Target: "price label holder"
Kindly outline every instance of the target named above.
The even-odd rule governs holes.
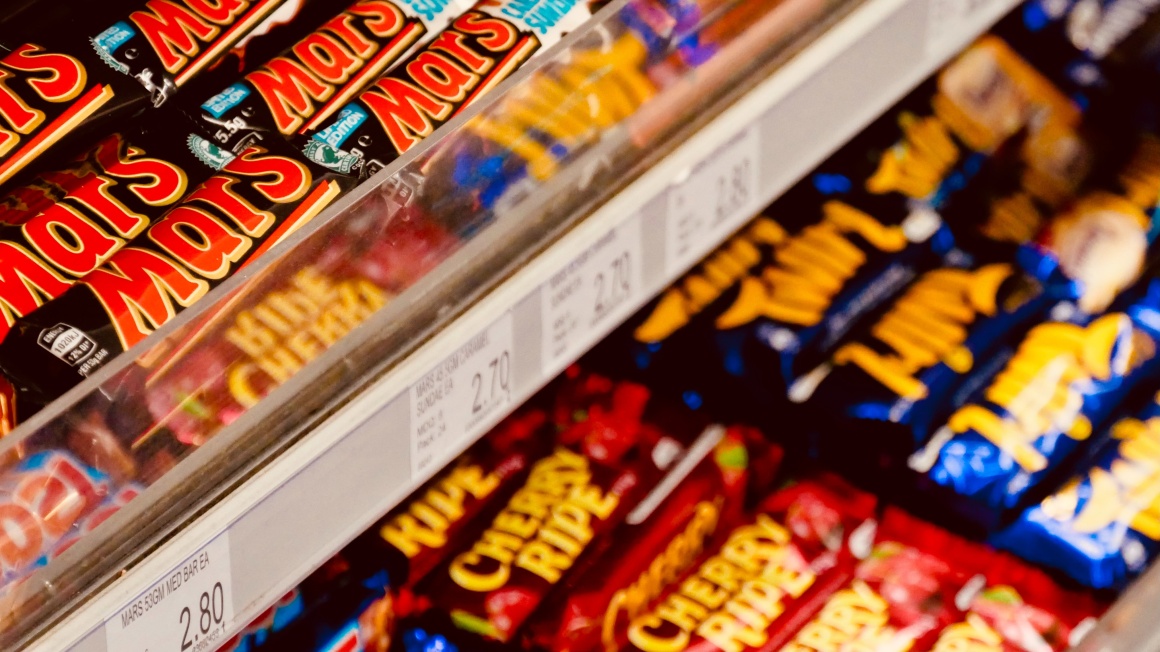
[[[929,0],[928,28],[926,44],[928,55],[939,57],[949,56],[965,46],[964,39],[979,32],[998,16],[995,16],[1010,4],[1009,0]]]
[[[514,384],[512,363],[514,344],[512,316],[509,311],[490,327],[471,338],[456,351],[413,385],[410,391],[411,459],[412,477],[418,477],[433,466],[442,466],[462,443],[479,435],[511,401]]]
[[[218,648],[225,640],[233,624],[234,612],[229,539],[228,531],[221,534],[124,607],[104,624],[107,652],[209,652]]]
[[[760,161],[759,129],[754,125],[745,130],[671,186],[668,196],[665,245],[665,271],[670,276],[678,276],[710,252],[715,245],[741,226],[761,208],[757,189]]]
[[[630,314],[643,290],[642,220],[637,215],[608,233],[595,244],[567,264],[541,286],[542,360],[544,376],[551,377],[577,358],[606,332],[606,326],[620,323]]]

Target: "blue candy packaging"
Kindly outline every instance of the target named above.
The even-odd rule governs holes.
[[[1058,319],[1036,326],[1015,346],[1001,371],[954,412],[928,443],[910,458],[910,467],[919,473],[928,488],[948,496],[947,503],[970,522],[992,529],[1044,489],[1041,481],[1064,467],[1135,388],[1155,378],[1160,368],[1157,346],[1160,341],[1160,281],[1153,281],[1123,299],[1112,311],[1094,318],[1079,313],[1070,320]]]
[[[1015,522],[992,537],[992,544],[1016,553],[1033,562],[1060,570],[1083,585],[1098,589],[1121,587],[1144,570],[1160,550],[1160,398],[1158,394],[1150,404],[1134,416],[1123,418],[1110,427],[1098,447],[1078,473],[1059,489],[1021,514]]]

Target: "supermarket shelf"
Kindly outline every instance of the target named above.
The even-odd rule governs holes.
[[[1126,591],[1103,617],[1096,628],[1086,635],[1073,652],[1152,652],[1160,649],[1160,630],[1155,619],[1155,606],[1160,600],[1160,575],[1154,567]]]
[[[231,489],[120,575],[32,644],[32,649],[121,652],[127,608],[149,594],[186,600],[189,588],[176,593],[155,589],[193,562],[202,570],[186,587],[225,586],[226,636],[244,625],[454,457],[767,204],[1013,6],[1015,0],[866,0],[759,82],[750,86],[724,109],[605,202],[530,260],[508,260],[515,272],[484,297],[446,297],[445,311],[465,309],[417,349],[284,451],[224,489]],[[500,220],[442,266],[450,269],[509,237],[521,220]],[[409,291],[411,295],[436,292],[447,279],[437,271]],[[179,627],[175,616],[170,623],[142,617],[135,628]],[[257,410],[245,417],[255,424],[269,415]],[[597,277],[616,290],[598,295]]]

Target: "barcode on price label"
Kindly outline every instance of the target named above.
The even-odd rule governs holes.
[[[553,376],[603,335],[602,326],[618,323],[631,312],[635,304],[634,300],[642,290],[643,278],[641,220],[636,216],[607,234],[541,285],[541,312],[543,328],[542,351],[543,370],[546,376]]]
[[[107,652],[208,652],[216,649],[224,642],[233,622],[234,612],[228,531],[220,535],[123,608],[105,623]]]
[[[687,178],[672,186],[668,195],[665,265],[666,271],[670,276],[678,275],[707,254],[731,233],[741,226],[761,208],[757,189],[760,159],[760,146],[757,127],[751,126],[691,171]]]
[[[929,0],[930,4],[928,25],[927,48],[928,55],[939,57],[948,56],[961,49],[968,41],[998,18],[1008,7],[1014,4],[1013,0]]]
[[[507,313],[486,330],[471,338],[456,351],[413,385],[410,392],[411,412],[411,465],[414,478],[434,466],[442,466],[464,442],[479,435],[497,413],[510,403],[514,386],[512,356],[513,352],[513,329],[511,314]]]

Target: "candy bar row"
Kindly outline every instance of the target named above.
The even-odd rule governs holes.
[[[630,650],[634,651],[725,650],[1064,650],[1079,640],[1106,606],[1101,598],[1060,586],[1041,570],[924,522],[826,472],[781,473],[782,451],[754,427],[709,425],[704,412],[654,396],[643,386],[573,369],[340,553],[224,648],[247,650]]]

